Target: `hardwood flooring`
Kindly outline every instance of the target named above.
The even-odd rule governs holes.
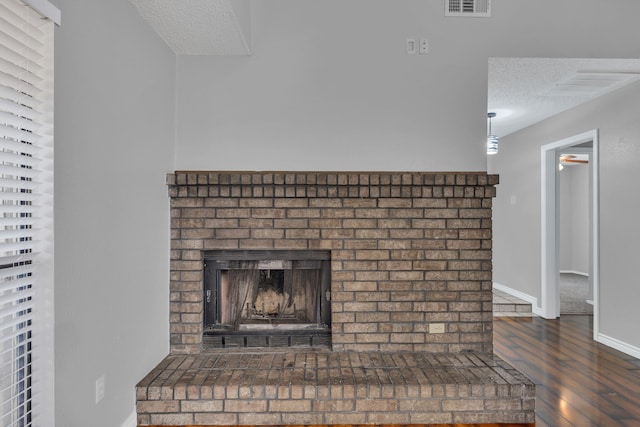
[[[494,318],[494,352],[529,377],[536,385],[536,427],[636,426],[640,426],[640,360],[592,341],[592,316],[563,316],[558,320],[546,320],[538,317],[528,318]]]

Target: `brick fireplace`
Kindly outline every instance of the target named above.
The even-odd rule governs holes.
[[[137,386],[139,424],[311,424],[463,422],[533,422],[533,384],[492,354],[492,237],[491,208],[498,176],[483,173],[179,172],[167,175],[171,205],[170,356]],[[204,260],[209,253],[240,253],[244,251],[325,251],[330,259],[330,338],[326,347],[275,351],[250,349],[212,350],[205,344],[204,315]],[[259,388],[230,386],[231,379],[192,382],[195,377],[206,375],[195,368],[208,366],[208,373],[233,366],[239,371],[255,367],[263,363],[267,373]],[[376,380],[365,372],[390,369],[401,377],[386,384],[378,375]],[[285,369],[305,368],[301,378],[281,382]],[[322,380],[318,369],[334,364],[338,371]],[[417,374],[425,360],[441,382],[428,374]],[[243,368],[236,363],[243,357],[253,361]],[[269,381],[269,372],[277,372],[278,380]],[[347,366],[364,376],[345,373]],[[173,383],[166,382],[169,377],[184,379]],[[240,356],[222,362],[234,352]]]

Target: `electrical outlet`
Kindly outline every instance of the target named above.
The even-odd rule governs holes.
[[[97,405],[104,397],[105,393],[105,377],[106,376],[102,375],[95,381],[95,401]]]
[[[443,323],[433,323],[429,325],[429,333],[436,334],[440,334],[445,332],[445,324]]]
[[[427,39],[420,39],[419,48],[419,53],[422,54],[428,54],[429,52],[429,40]]]

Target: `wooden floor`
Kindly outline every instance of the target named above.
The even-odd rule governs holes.
[[[526,375],[536,383],[536,427],[593,426],[640,426],[640,360],[592,341],[592,316],[564,316],[556,320],[547,320],[536,317],[530,318],[494,318],[494,352]]]

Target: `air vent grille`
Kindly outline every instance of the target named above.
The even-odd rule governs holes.
[[[491,0],[445,0],[445,16],[451,16],[458,17],[462,16],[481,17],[491,17]]]
[[[557,83],[544,94],[547,96],[576,96],[591,97],[600,95],[618,88],[634,81],[640,80],[640,73],[634,72],[597,72],[579,71],[569,78]]]

